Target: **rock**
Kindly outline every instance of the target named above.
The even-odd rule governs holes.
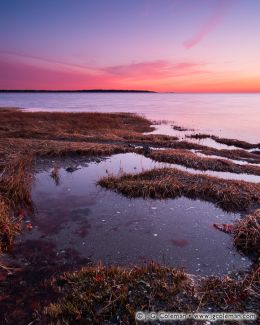
[[[77,170],[79,169],[77,167],[69,166],[70,167],[66,168],[66,171],[70,173],[72,173],[76,171]]]

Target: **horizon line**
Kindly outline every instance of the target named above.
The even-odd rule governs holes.
[[[9,93],[7,92],[14,93],[16,92],[19,93],[25,92],[30,93],[64,93],[69,93],[92,92],[109,92],[114,93],[112,92],[131,93],[154,93],[161,94],[165,93],[184,94],[239,94],[260,94],[260,90],[258,91],[159,91],[140,89],[141,90],[135,89],[102,89],[96,88],[98,89],[75,89],[77,90],[70,89],[66,90],[62,89],[53,89],[55,90],[47,89],[0,89],[0,93]]]

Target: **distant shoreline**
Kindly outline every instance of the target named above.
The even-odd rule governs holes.
[[[0,93],[156,93],[155,91],[145,90],[125,90],[107,89],[109,90],[104,89],[100,89],[80,90],[1,90],[0,88]]]

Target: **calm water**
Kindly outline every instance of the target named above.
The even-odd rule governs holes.
[[[27,108],[36,110],[65,111],[72,111],[76,112],[81,111],[93,112],[97,111],[104,112],[132,112],[145,115],[149,119],[160,121],[160,120],[173,121],[177,124],[202,132],[213,133],[223,137],[236,138],[252,142],[260,142],[260,94],[133,94],[102,94],[88,93],[82,94],[76,93],[72,94],[66,93],[41,94],[25,93],[18,94],[14,93],[0,93],[0,107],[6,106]]]
[[[184,266],[188,272],[200,275],[219,274],[226,274],[235,270],[246,268],[250,265],[250,261],[239,253],[233,246],[232,237],[214,228],[212,223],[232,223],[241,216],[237,214],[227,213],[211,203],[198,200],[193,200],[183,197],[172,200],[159,200],[129,199],[111,191],[100,188],[96,183],[102,176],[124,172],[137,173],[156,166],[154,162],[149,159],[137,154],[119,154],[111,157],[99,163],[92,162],[87,165],[78,165],[79,169],[72,173],[65,172],[66,161],[63,161],[63,166],[60,170],[60,182],[58,186],[50,176],[50,170],[41,172],[36,175],[36,181],[32,193],[37,212],[35,216],[27,218],[26,222],[31,222],[34,228],[30,231],[25,230],[17,240],[17,244],[12,256],[13,261],[27,265],[44,261],[53,263],[53,259],[64,265],[74,256],[87,261],[94,262],[101,260],[105,263],[126,265],[138,264],[152,260],[174,266]],[[50,249],[52,253],[49,262]]]

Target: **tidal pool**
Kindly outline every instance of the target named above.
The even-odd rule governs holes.
[[[172,266],[185,267],[188,272],[199,275],[219,275],[226,274],[239,269],[247,269],[251,262],[234,248],[231,236],[212,227],[214,223],[231,223],[241,216],[237,214],[225,212],[211,203],[190,199],[183,197],[175,199],[159,200],[129,199],[116,193],[101,188],[95,184],[103,175],[127,172],[139,172],[154,167],[154,162],[140,155],[134,154],[119,154],[98,162],[94,161],[83,164],[64,160],[60,169],[60,180],[58,186],[50,175],[51,167],[46,167],[36,174],[36,179],[32,193],[36,211],[35,215],[26,217],[25,223],[32,223],[32,230],[25,230],[17,239],[17,243],[12,252],[9,259],[21,264],[29,265],[33,262],[48,259],[57,260],[62,264],[66,264],[74,255],[86,262],[93,262],[102,261],[106,264],[130,265],[144,263],[152,260],[161,263]],[[71,173],[65,169],[72,165],[79,168]],[[51,256],[46,252],[51,250]]]

